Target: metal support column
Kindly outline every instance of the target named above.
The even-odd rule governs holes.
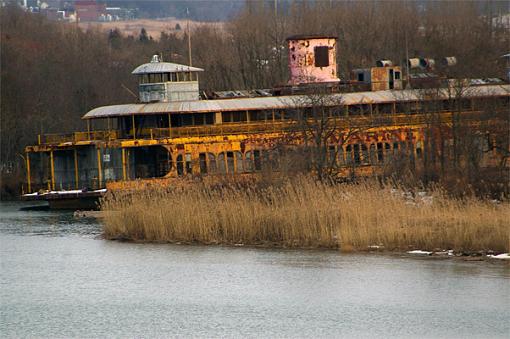
[[[126,163],[126,149],[124,148],[122,148],[122,166],[123,180],[127,180]]]
[[[75,185],[75,189],[79,189],[79,182],[78,157],[77,150],[75,147],[74,152],[74,163]]]
[[[26,155],[26,161],[27,179],[27,186],[28,192],[26,193],[32,193],[31,190],[31,180],[30,163],[29,152],[27,152]]]
[[[132,132],[133,136],[133,139],[136,139],[136,132],[135,121],[135,117],[136,116],[132,115],[132,122],[133,134]]]
[[[91,129],[90,120],[87,120],[87,134],[88,140],[91,140]]]
[[[172,129],[171,120],[171,115],[172,114],[168,113],[168,124],[169,132],[168,134],[169,138],[172,138],[172,132],[171,127]]]
[[[51,189],[54,190],[55,190],[55,178],[54,161],[54,156],[53,151],[50,151],[50,166],[51,184]]]
[[[98,174],[98,188],[101,188],[102,186],[102,174],[101,157],[101,149],[99,148],[97,148],[97,156]]]

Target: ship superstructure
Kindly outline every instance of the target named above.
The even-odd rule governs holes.
[[[203,69],[161,61],[160,56],[154,55],[151,61],[136,68],[133,72],[139,79],[139,103],[98,107],[86,113],[82,119],[87,122],[87,130],[66,135],[40,135],[38,145],[26,146],[27,180],[24,199],[45,199],[55,202],[101,195],[107,187],[121,187],[147,180],[177,178],[181,176],[216,175],[244,175],[259,172],[266,166],[278,172],[278,155],[273,149],[294,132],[299,124],[298,117],[314,108],[310,98],[319,94],[323,96],[322,105],[328,109],[329,117],[341,130],[353,125],[360,126],[359,131],[348,140],[332,137],[328,149],[334,156],[339,175],[355,172],[364,175],[379,173],[397,153],[420,160],[423,155],[425,138],[423,130],[428,123],[425,107],[433,103],[439,119],[447,126],[453,114],[461,108],[463,114],[475,121],[480,114],[482,103],[488,99],[498,101],[508,111],[510,85],[498,79],[487,80],[482,85],[465,80],[462,98],[452,96],[454,83],[446,78],[439,87],[422,80],[423,86],[411,87],[411,75],[404,79],[403,70],[389,61],[381,60],[376,67],[353,70],[351,80],[338,79],[336,59],[337,38],[330,36],[295,36],[288,39],[290,80],[286,85],[267,90],[218,92],[210,98],[201,98],[198,77]],[[94,122],[106,120],[107,129],[94,130]],[[492,135],[483,135],[480,142],[490,145]],[[303,141],[298,138],[292,142],[297,145]]]

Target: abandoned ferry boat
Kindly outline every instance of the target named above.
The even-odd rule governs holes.
[[[447,132],[440,135],[448,140],[452,120],[456,112],[468,117],[477,123],[487,100],[500,104],[496,110],[508,115],[510,86],[501,79],[462,80],[462,97],[458,95],[451,80],[428,76],[432,66],[429,59],[410,59],[406,61],[407,73],[405,79],[401,68],[388,61],[380,60],[374,68],[353,70],[351,80],[338,79],[336,62],[337,38],[330,36],[295,36],[288,39],[290,81],[286,85],[268,90],[217,92],[206,97],[199,89],[198,78],[203,69],[163,61],[156,54],[151,61],[136,68],[133,72],[139,79],[139,103],[98,107],[83,115],[88,130],[65,135],[59,134],[40,135],[37,144],[26,147],[26,181],[23,200],[48,200],[51,207],[90,207],[109,189],[122,189],[157,181],[161,183],[183,176],[216,175],[245,175],[259,172],[268,166],[274,171],[279,171],[277,146],[285,141],[296,146],[304,142],[301,136],[288,141],[302,121],[310,121],[316,108],[317,88],[321,88],[320,106],[326,110],[327,118],[337,129],[328,139],[327,151],[340,175],[379,173],[399,156],[413,157],[418,164],[428,141],[425,132],[430,126],[430,112]],[[496,137],[488,133],[482,133],[478,142],[486,157]],[[421,73],[412,74],[412,68],[422,69]],[[98,122],[107,127],[98,130]],[[453,57],[445,62],[455,62]]]

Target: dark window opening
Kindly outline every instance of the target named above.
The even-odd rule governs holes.
[[[202,174],[206,174],[208,173],[207,162],[207,157],[206,153],[200,153],[199,155],[199,159],[200,173]]]
[[[237,112],[232,112],[233,118],[233,122],[241,122],[246,121],[246,112],[244,111],[235,111]]]
[[[384,160],[384,155],[383,144],[381,143],[377,143],[377,159],[379,163],[382,163]]]
[[[361,163],[360,148],[360,144],[354,144],[353,149],[353,153],[354,163],[358,165],[359,164]]]
[[[210,153],[208,153],[208,169],[209,173],[217,173],[217,171],[216,158],[214,154]]]
[[[174,127],[180,127],[182,126],[181,122],[180,115],[176,114],[172,114],[170,117],[171,117],[171,126]]]
[[[357,76],[357,80],[360,82],[364,82],[364,73],[358,73]]]
[[[187,153],[185,154],[186,166],[186,173],[191,174],[192,172],[192,165],[191,154]]]
[[[227,173],[233,174],[235,172],[234,159],[234,153],[232,152],[227,152]]]
[[[194,114],[194,125],[204,125],[205,123],[204,114],[200,113],[198,114]]]
[[[315,62],[315,67],[325,67],[329,66],[329,47],[327,46],[318,46],[314,48]]]
[[[377,105],[377,109],[379,114],[392,114],[393,108],[393,104],[386,103],[384,104],[379,104]]]
[[[217,159],[217,168],[219,173],[221,174],[225,174],[226,172],[225,156],[224,153],[219,153]]]
[[[214,113],[205,113],[205,124],[209,125],[214,124]]]
[[[396,71],[395,74],[395,80],[400,80],[401,73],[398,71]]]
[[[253,154],[255,169],[256,171],[260,171],[262,167],[261,162],[260,152],[259,150],[255,150],[254,149]]]
[[[235,152],[235,158],[236,172],[238,173],[242,173],[245,171],[243,163],[243,157],[241,152]]]
[[[191,114],[182,114],[181,117],[181,122],[182,126],[189,126],[193,125],[193,121],[192,116]]]
[[[329,165],[334,166],[337,164],[336,157],[337,155],[336,148],[334,145],[330,145],[329,147],[328,145],[328,151]]]
[[[180,153],[177,157],[176,162],[177,173],[180,177],[181,176],[185,173],[184,172],[183,157]]]
[[[160,146],[151,146],[149,147],[137,147],[133,149],[134,155],[134,162],[135,178],[150,178],[163,177],[170,171],[171,161],[170,155],[166,149]]]
[[[352,163],[352,145],[347,145],[346,148],[346,161],[347,165],[351,165]]]
[[[369,148],[369,153],[370,161],[369,159],[370,164],[375,165],[377,163],[376,159],[377,157],[376,146],[375,144],[371,144]]]
[[[419,159],[422,159],[422,149],[418,147],[417,149],[416,147],[416,154]]]

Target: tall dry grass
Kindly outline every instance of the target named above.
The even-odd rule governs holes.
[[[216,186],[203,183],[182,187],[110,193],[103,202],[102,209],[111,213],[105,213],[104,236],[110,239],[126,239],[138,241],[188,242],[228,244],[271,245],[290,247],[315,247],[338,248],[345,250],[364,250],[373,245],[381,245],[388,250],[406,250],[410,248],[429,249],[480,250],[509,251],[510,207],[509,202],[497,203],[472,198],[456,199],[449,197],[440,189],[424,192],[409,192],[373,181],[351,184],[333,185],[317,182],[307,177],[298,177],[285,182],[264,187],[230,184]]]

